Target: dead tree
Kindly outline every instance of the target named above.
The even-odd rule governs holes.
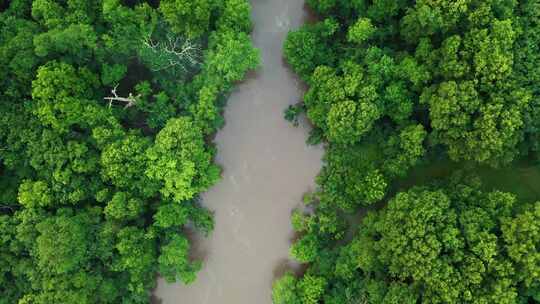
[[[187,73],[187,66],[195,66],[200,64],[200,60],[199,55],[201,51],[200,47],[195,43],[188,39],[184,39],[177,36],[167,35],[167,38],[161,42],[155,42],[148,34],[143,41],[143,45],[151,52],[153,64],[152,71],[158,71],[168,69],[174,67],[178,67]]]
[[[140,94],[136,96],[135,96],[131,93],[129,93],[128,97],[122,97],[118,96],[116,91],[118,86],[117,84],[111,91],[114,96],[109,97],[105,97],[104,99],[109,101],[109,108],[111,107],[114,101],[122,102],[126,104],[124,107],[124,109],[128,108],[136,104],[138,98],[142,97],[141,96]]]

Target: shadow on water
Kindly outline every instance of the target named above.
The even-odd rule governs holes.
[[[228,103],[229,98],[235,91],[239,90],[238,85],[244,83],[248,83],[257,80],[260,76],[261,70],[261,66],[255,70],[248,71],[245,77],[241,82],[235,83],[230,91],[223,94],[218,97],[217,104],[221,117],[225,117],[224,116],[225,109]],[[208,145],[213,146],[218,132],[215,132],[206,136],[206,141]],[[222,125],[219,126],[218,131],[224,128],[227,124],[227,120],[224,119]]]
[[[153,293],[150,299],[150,303],[153,304],[163,304],[163,300],[159,298]]]
[[[317,22],[321,20],[313,10],[307,3],[304,3],[303,9],[305,13],[305,15],[303,19],[303,23],[310,24],[316,23]]]
[[[191,227],[186,227],[183,231],[184,236],[187,238],[190,244],[190,250],[189,255],[191,260],[195,260],[200,261],[204,263],[207,260],[209,252],[208,253],[207,249],[200,245],[200,239],[204,237],[202,233]]]
[[[288,273],[292,273],[297,276],[300,276],[307,270],[308,266],[307,264],[298,264],[286,258],[283,258],[276,266],[273,272],[273,281],[277,280],[283,276]]]

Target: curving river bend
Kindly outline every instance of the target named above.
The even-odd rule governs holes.
[[[195,283],[188,286],[181,284],[168,284],[160,279],[154,295],[156,303],[169,304],[271,304],[271,283],[287,269],[296,265],[288,260],[288,252],[293,234],[290,222],[291,210],[300,205],[302,194],[312,186],[312,182],[321,167],[322,148],[308,147],[305,143],[309,127],[302,121],[299,128],[295,128],[283,119],[283,111],[287,106],[300,100],[304,89],[302,84],[285,65],[282,58],[282,46],[287,33],[291,29],[298,28],[308,16],[304,8],[304,0],[252,0],[253,39],[255,46],[261,50],[262,62],[261,67],[253,76],[237,87],[229,99],[225,112],[226,125],[218,133],[215,140],[218,149],[217,162],[224,168],[222,181],[203,195],[203,204],[215,213],[215,231],[207,238],[197,238],[194,245],[196,254],[205,261]]]

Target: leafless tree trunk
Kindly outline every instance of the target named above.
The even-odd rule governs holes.
[[[117,101],[126,103],[125,107],[123,108],[128,108],[136,104],[138,98],[142,97],[141,96],[140,94],[136,96],[134,96],[131,92],[128,97],[122,97],[118,96],[116,91],[118,86],[117,84],[112,90],[112,94],[115,95],[110,97],[105,97],[104,99],[109,101],[109,107],[111,107],[114,101]]]

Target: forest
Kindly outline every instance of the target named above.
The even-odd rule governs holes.
[[[306,267],[304,271],[286,274],[274,283],[272,296],[275,304],[411,303],[540,303],[540,196],[538,191],[540,106],[540,2],[536,0],[415,0],[306,0],[318,19],[288,33],[283,52],[288,62],[309,87],[301,102],[286,109],[285,118],[296,123],[300,114],[305,113],[314,127],[308,143],[325,145],[324,165],[316,180],[317,189],[305,195],[306,208],[292,213],[292,224],[298,236],[289,254]]]
[[[213,134],[223,125],[222,111],[233,86],[259,64],[259,52],[252,45],[249,34],[252,28],[249,3],[245,0],[164,0],[158,1],[120,0],[0,0],[0,304],[101,303],[148,303],[158,275],[170,282],[192,283],[201,267],[201,261],[193,260],[189,253],[191,245],[186,230],[208,235],[214,227],[212,213],[200,205],[199,194],[219,181],[221,169],[213,162],[216,150],[212,143]]]
[[[0,0],[0,304],[91,304],[95,303],[150,304],[159,277],[170,283],[189,284],[201,277],[205,259],[194,254],[193,235],[209,236],[216,228],[215,214],[203,204],[201,196],[227,177],[217,162],[216,133],[225,126],[224,110],[235,88],[250,73],[249,82],[275,83],[286,78],[283,71],[289,66],[308,88],[300,101],[283,110],[285,119],[298,126],[305,116],[312,127],[306,145],[324,147],[323,165],[315,180],[316,187],[304,195],[302,205],[290,214],[294,238],[288,254],[301,267],[260,276],[276,278],[259,303],[211,303],[221,304],[327,304],[521,304],[540,303],[540,21],[540,0],[305,0],[315,18],[306,18],[298,29],[286,14],[267,17],[254,32],[252,5],[263,7],[274,0]],[[287,63],[266,74],[259,67],[273,56],[260,37],[278,37],[284,31],[283,57]],[[270,130],[252,146],[258,147],[255,168],[267,168],[279,160],[269,147],[276,130]],[[254,256],[275,246],[263,232],[275,227],[256,227],[251,232],[269,243],[261,250],[242,234],[242,222],[229,229]],[[238,219],[253,215],[235,206],[226,210]],[[254,104],[268,102],[266,94],[249,92]],[[226,273],[232,281],[239,278],[246,264]],[[250,195],[249,204],[257,204],[265,200]],[[284,12],[295,11],[275,0]],[[290,92],[276,85],[268,90]],[[285,170],[279,188],[287,183]],[[255,49],[255,41],[267,49]],[[256,125],[257,119],[242,118]],[[239,246],[231,239],[228,246]]]

